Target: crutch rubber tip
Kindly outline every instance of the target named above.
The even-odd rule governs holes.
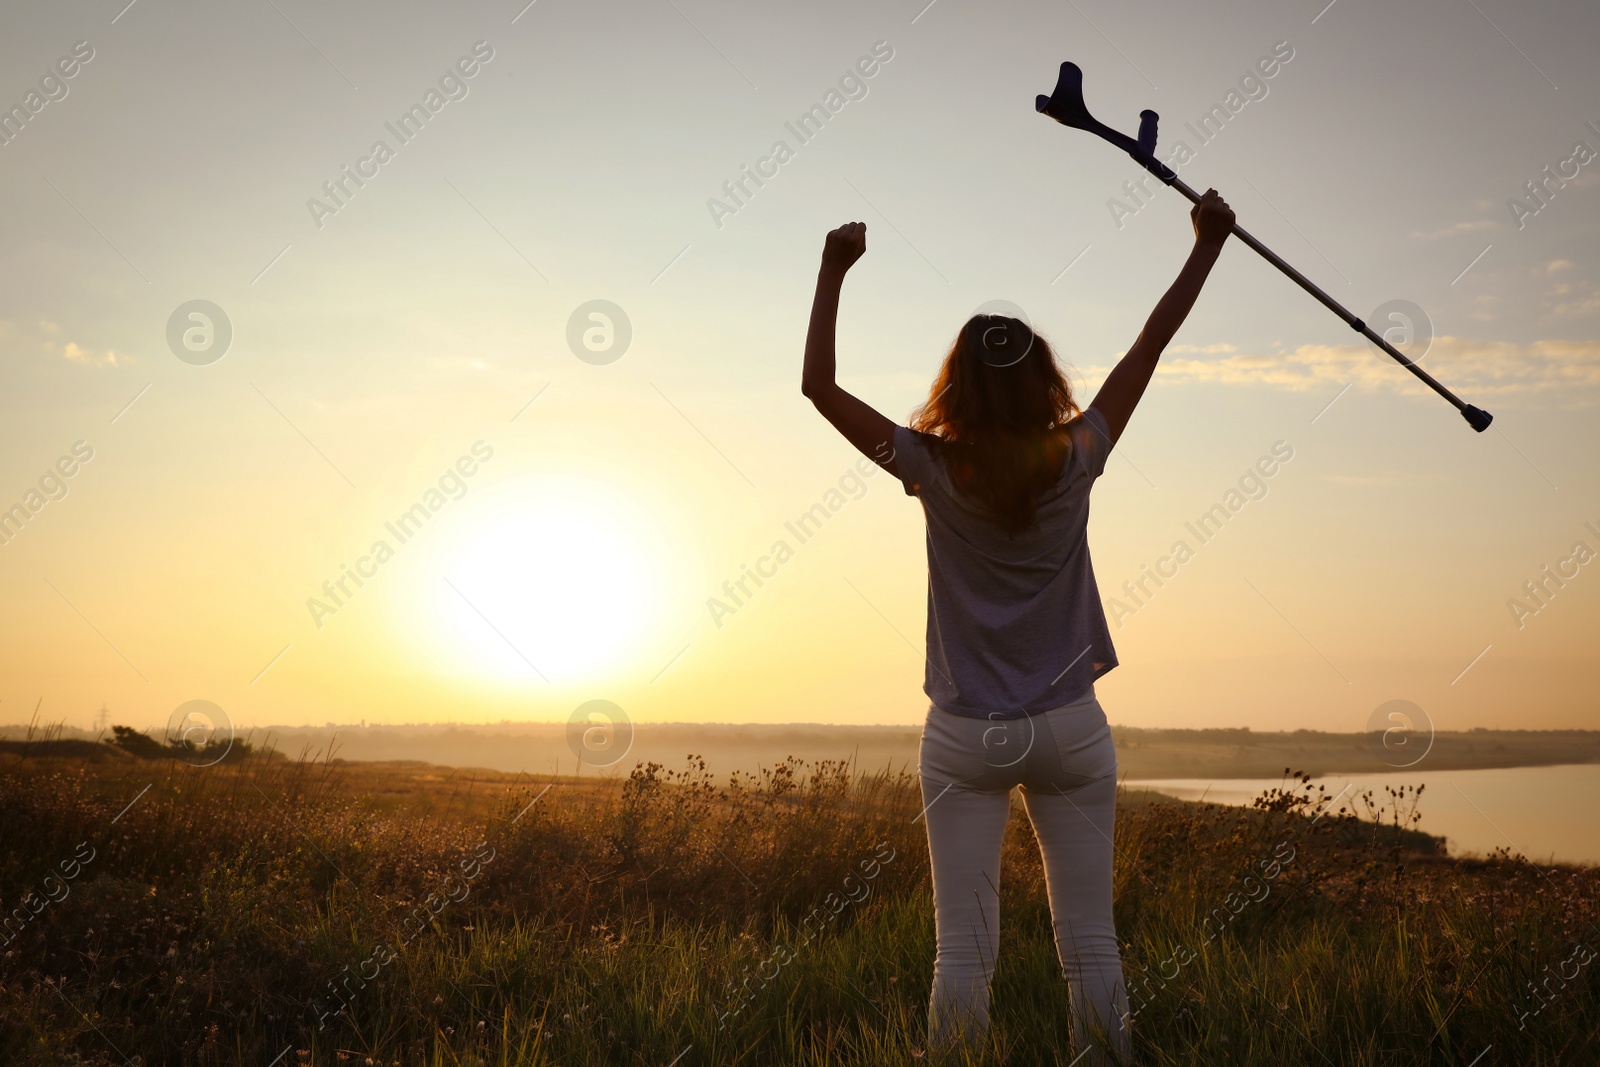
[[[1474,430],[1481,433],[1489,427],[1493,418],[1491,414],[1475,406],[1469,404],[1462,408],[1462,415]]]

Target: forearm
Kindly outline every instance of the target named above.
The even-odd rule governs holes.
[[[836,330],[838,309],[845,269],[833,269],[825,262],[819,273],[805,348],[802,378],[802,392],[825,418],[858,450],[890,473],[898,475],[893,446],[894,423],[877,411],[839,386],[836,380]]]
[[[824,268],[819,271],[805,347],[802,377],[802,393],[811,397],[836,382],[836,330],[838,310],[844,275]]]
[[[1222,249],[1223,242],[1197,241],[1179,274],[1153,310],[1141,332],[1137,347],[1145,350],[1152,360],[1159,355],[1185,321]]]
[[[1153,375],[1160,356],[1189,313],[1222,247],[1221,241],[1197,241],[1178,276],[1158,303],[1137,339],[1107,377],[1092,404],[1105,417],[1112,444],[1118,440]]]

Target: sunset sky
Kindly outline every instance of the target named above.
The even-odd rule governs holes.
[[[692,0],[385,5],[381,15],[292,0],[194,5],[117,1],[13,10],[0,41],[0,108],[19,108],[0,147],[5,285],[0,291],[0,509],[22,507],[0,551],[0,722],[59,721],[85,728],[104,702],[117,722],[158,725],[184,700],[214,700],[240,725],[565,719],[584,700],[611,699],[636,720],[919,722],[926,575],[920,507],[885,473],[861,478],[856,454],[799,395],[800,353],[823,233],[846,220],[867,223],[869,252],[847,279],[838,336],[844,386],[904,423],[964,318],[986,300],[1014,300],[1071,366],[1084,405],[1180,266],[1192,238],[1181,197],[1125,190],[1142,172],[1109,146],[1034,113],[1063,59],[1079,62],[1096,117],[1131,134],[1144,107],[1161,112],[1160,156],[1186,142],[1185,181],[1222,191],[1245,227],[1362,316],[1395,299],[1424,308],[1434,336],[1423,366],[1496,419],[1483,435],[1238,242],[1231,242],[1095,490],[1089,540],[1122,665],[1097,686],[1113,723],[1354,731],[1388,699],[1415,700],[1441,729],[1593,727],[1600,627],[1600,431],[1600,70],[1600,11],[1579,5],[1433,0],[1400,8],[1357,0],[1179,6],[1133,0],[975,6],[962,0],[757,7]],[[233,336],[220,360],[177,358],[168,319],[194,299],[221,307]],[[614,362],[569,345],[569,319],[596,299],[624,309],[632,341]],[[1291,453],[1205,545],[1186,529],[1277,448]],[[731,614],[707,607],[782,540],[794,553]],[[1159,590],[1124,593],[1182,539],[1195,553]],[[820,502],[831,517],[803,543],[785,526]],[[1188,130],[1216,105],[1230,118],[1205,144]],[[1536,602],[1524,590],[1548,566],[1569,575]],[[820,132],[798,120],[834,104]]]

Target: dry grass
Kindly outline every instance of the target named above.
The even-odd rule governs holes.
[[[0,1062],[26,1064],[493,1064],[634,1064],[918,1062],[933,949],[926,848],[914,779],[788,761],[752,777],[714,780],[692,756],[682,770],[645,764],[624,779],[549,780],[425,767],[251,760],[228,766],[0,757],[0,910],[14,917],[0,953]],[[1124,796],[1118,827],[1117,901],[1141,1063],[1467,1063],[1492,1045],[1485,1063],[1590,1063],[1600,1059],[1597,971],[1574,946],[1599,944],[1600,878],[1594,870],[1449,860],[1415,826],[1417,796],[1408,791],[1328,811],[1312,783],[1295,776],[1248,811]],[[1008,831],[1001,884],[1005,929],[989,1063],[1067,1063],[1066,992],[1054,955],[1038,851],[1019,808]]]

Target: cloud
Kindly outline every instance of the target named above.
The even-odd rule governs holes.
[[[1478,322],[1491,322],[1497,318],[1496,311],[1500,299],[1497,294],[1490,292],[1476,294],[1473,298],[1468,317]]]
[[[1586,295],[1574,292],[1570,286],[1562,285],[1557,287],[1554,295],[1558,298],[1551,306],[1552,312],[1557,315],[1574,315],[1587,314],[1600,309],[1600,289],[1594,290]],[[1568,297],[1571,299],[1559,299]]]
[[[1543,340],[1525,344],[1439,336],[1420,365],[1458,393],[1479,397],[1542,394],[1558,391],[1569,393],[1600,389],[1600,341]],[[1302,345],[1290,351],[1260,354],[1236,353],[1213,359],[1163,357],[1155,372],[1160,379],[1210,384],[1267,386],[1296,392],[1340,388],[1349,382],[1362,391],[1420,394],[1430,390],[1377,348],[1367,345]]]
[[[52,342],[46,342],[44,346],[46,350],[69,362],[84,366],[107,367],[115,367],[132,362],[129,357],[117,353],[112,349],[107,349],[103,355],[98,356],[73,342],[68,342],[59,348]]]
[[[1410,232],[1410,237],[1426,240],[1434,240],[1466,233],[1479,232],[1496,229],[1498,224],[1491,220],[1486,219],[1471,221],[1461,221],[1435,230],[1431,232],[1415,231]]]
[[[135,362],[132,357],[109,348],[99,355],[73,341],[60,342],[62,330],[58,323],[40,318],[35,325],[37,341],[41,350],[49,356],[82,366],[115,368]],[[11,323],[0,319],[0,337],[4,337],[11,332]]]
[[[44,341],[42,346],[46,353],[59,360],[64,360],[68,363],[75,363],[79,366],[123,366],[133,363],[133,358],[121,354],[114,349],[108,349],[101,355],[97,355],[74,341],[68,341],[64,344],[57,344],[53,341]]]
[[[1168,346],[1166,353],[1228,354],[1239,352],[1238,348],[1234,345],[1222,343],[1215,343],[1202,346],[1184,344]]]
[[[1587,315],[1600,309],[1600,290],[1587,280],[1580,281],[1567,276],[1570,280],[1550,282],[1548,294],[1542,305],[1554,316]],[[1558,258],[1534,269],[1535,275],[1542,275],[1546,278],[1554,278],[1573,270],[1576,265],[1570,260]]]

